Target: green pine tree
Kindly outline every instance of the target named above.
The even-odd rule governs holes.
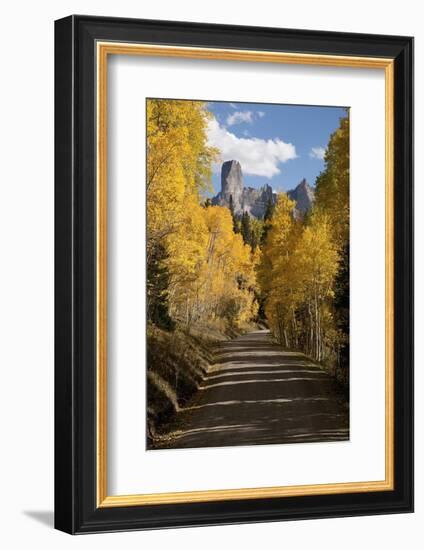
[[[262,232],[260,244],[264,246],[267,236],[272,224],[272,219],[275,208],[275,204],[273,200],[269,199],[266,206],[264,216],[264,221],[263,230]]]
[[[241,233],[245,244],[249,244],[252,248],[252,231],[250,218],[249,214],[245,211],[242,216],[241,223]]]
[[[150,256],[147,268],[147,315],[148,321],[154,324],[158,327],[167,330],[174,330],[175,324],[169,314],[168,296],[169,278],[169,273],[164,265],[164,261],[167,256],[164,246],[158,245]]]
[[[240,231],[240,221],[238,217],[235,213],[233,199],[232,195],[231,193],[229,200],[229,207],[231,214],[233,222],[233,229],[234,233],[239,233]]]

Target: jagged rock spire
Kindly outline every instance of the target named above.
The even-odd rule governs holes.
[[[243,177],[241,165],[237,160],[230,160],[223,163],[221,171],[221,193],[224,200],[229,203],[231,196],[233,204],[234,210],[236,213],[241,209],[242,205],[243,186]]]
[[[212,204],[229,207],[231,201],[233,213],[241,215],[245,212],[254,217],[259,218],[263,218],[270,203],[275,205],[276,196],[271,186],[267,184],[258,189],[250,187],[244,187],[242,168],[240,162],[236,160],[229,160],[223,163],[221,170],[221,190],[212,200]],[[304,178],[295,189],[288,191],[287,194],[291,199],[296,201],[296,208],[299,213],[303,214],[310,209],[314,200],[314,190]]]
[[[304,214],[311,208],[314,201],[315,195],[314,189],[310,186],[304,177],[296,187],[296,188],[287,192],[288,197],[292,200],[296,201],[296,208],[300,213]]]

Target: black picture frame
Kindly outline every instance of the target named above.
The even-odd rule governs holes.
[[[55,528],[72,534],[81,533],[272,521],[409,512],[413,511],[413,39],[409,37],[356,34],[300,30],[141,20],[73,15],[55,22]],[[155,505],[99,508],[96,503],[96,161],[95,45],[98,40],[275,51],[348,56],[389,58],[394,60],[394,206],[394,319],[394,490],[386,491]]]

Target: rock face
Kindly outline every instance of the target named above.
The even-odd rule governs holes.
[[[223,162],[221,173],[221,190],[212,200],[212,204],[229,207],[232,199],[233,208],[236,214],[241,215],[245,211],[255,218],[263,218],[269,201],[274,203],[276,198],[271,186],[267,185],[258,189],[250,187],[244,187],[242,171],[240,163],[235,160]]]
[[[296,201],[296,208],[301,214],[305,214],[311,207],[314,201],[315,195],[314,189],[309,185],[305,178],[297,186],[294,190],[287,191],[287,196],[292,200]]]
[[[228,205],[230,201],[230,197],[232,197],[233,204],[235,212],[242,210],[243,194],[243,178],[241,166],[239,162],[235,160],[223,162],[221,173],[221,196],[223,201]]]
[[[222,206],[230,207],[231,200],[232,202],[235,214],[241,215],[244,211],[256,218],[263,218],[268,204],[275,204],[277,196],[273,191],[272,187],[268,184],[258,189],[250,187],[244,187],[242,169],[240,163],[236,160],[231,160],[223,163],[221,171],[221,190],[212,200],[212,204]],[[303,214],[311,208],[314,198],[314,189],[303,179],[295,189],[287,192],[289,198],[296,201],[296,209],[298,213]]]
[[[272,187],[267,184],[259,189],[255,189],[251,187],[244,188],[243,193],[243,199],[242,210],[245,211],[255,218],[263,218],[265,214],[268,203],[274,204],[276,201],[276,196],[273,192]]]

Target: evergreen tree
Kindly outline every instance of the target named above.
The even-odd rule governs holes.
[[[260,219],[251,218],[250,222],[251,228],[251,245],[253,253],[259,247],[261,243],[263,238],[264,226],[264,220]]]
[[[230,194],[229,203],[229,208],[231,213],[233,224],[233,229],[234,233],[239,233],[240,231],[240,221],[237,215],[236,213],[235,215],[234,204],[232,194]]]
[[[169,314],[168,294],[169,280],[169,273],[164,262],[168,258],[165,249],[162,245],[157,245],[150,255],[147,267],[147,315],[148,321],[153,323],[160,328],[167,330],[173,330],[175,325]]]
[[[347,381],[349,373],[349,354],[350,350],[349,341],[349,324],[350,318],[349,313],[350,303],[349,280],[350,276],[349,261],[349,242],[342,249],[340,256],[339,270],[335,281],[334,298],[335,316],[337,327],[342,336],[340,339],[338,357],[338,362],[339,376],[343,382]]]
[[[264,218],[265,221],[271,220],[273,213],[275,209],[275,204],[273,200],[272,199],[268,199],[267,204],[265,209]]]
[[[249,214],[245,211],[242,216],[241,223],[241,232],[243,239],[244,243],[249,245],[252,246],[252,234],[251,223]]]
[[[275,204],[273,200],[272,199],[268,199],[264,215],[264,223],[261,237],[260,244],[263,245],[265,244],[268,233],[271,227],[271,222],[275,208]]]
[[[231,215],[234,220],[234,207],[232,194],[230,194],[229,203],[229,207],[231,214]]]

